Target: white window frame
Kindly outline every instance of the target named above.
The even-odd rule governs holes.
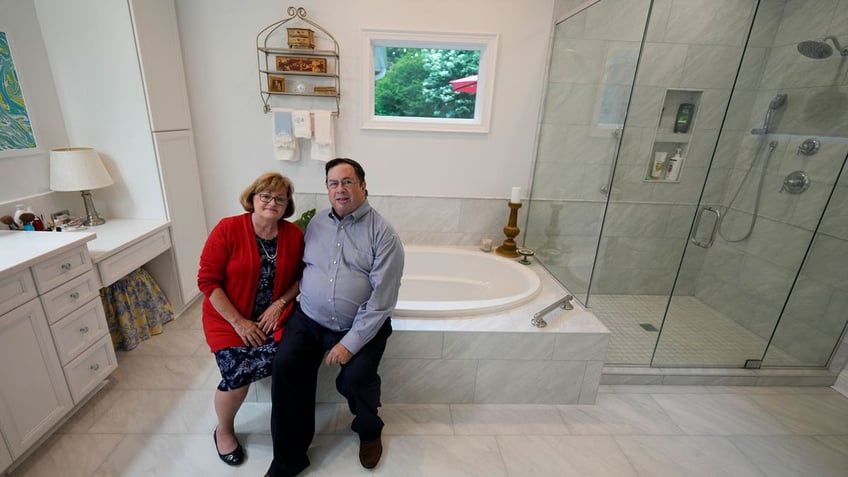
[[[458,132],[488,133],[491,113],[498,39],[498,34],[417,32],[374,29],[363,29],[362,78],[362,129],[421,131]],[[374,48],[378,46],[464,50],[476,50],[480,52],[475,110],[475,117],[467,119],[381,116],[375,115]]]

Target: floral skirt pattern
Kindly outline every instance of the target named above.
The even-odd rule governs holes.
[[[162,325],[173,319],[172,307],[154,279],[144,268],[138,268],[113,284],[101,290],[101,297],[113,343],[116,349],[130,350],[136,347],[142,341],[162,332]]]
[[[216,360],[221,372],[222,379],[218,386],[220,391],[230,391],[250,384],[270,375],[272,370],[272,364],[278,345],[270,337],[265,343],[259,346],[230,347],[214,352]]]

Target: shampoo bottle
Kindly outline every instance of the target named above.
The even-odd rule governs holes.
[[[666,171],[666,180],[672,181],[676,181],[678,180],[683,159],[681,155],[681,148],[677,148],[672,156],[668,160]]]
[[[655,152],[653,165],[650,174],[650,179],[655,180],[662,179],[665,171],[666,166],[666,162],[667,152]]]

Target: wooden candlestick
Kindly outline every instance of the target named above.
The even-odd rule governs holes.
[[[506,239],[496,250],[496,254],[507,257],[514,258],[519,256],[516,250],[517,246],[514,238],[521,232],[517,224],[517,211],[522,207],[522,203],[514,203],[510,202],[508,204],[510,211],[508,223],[503,229]]]

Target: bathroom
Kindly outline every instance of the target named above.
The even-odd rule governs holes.
[[[370,202],[391,219],[407,244],[472,246],[487,238],[499,243],[509,210],[504,206],[512,186],[521,187],[523,206],[518,215],[519,243],[538,251],[535,258],[612,330],[607,365],[691,368],[798,367],[840,372],[848,350],[837,353],[846,319],[839,304],[845,300],[844,277],[830,265],[844,246],[844,185],[837,181],[846,155],[844,103],[848,63],[837,50],[825,59],[809,59],[796,51],[798,42],[832,36],[846,44],[845,33],[835,29],[847,15],[845,1],[606,1],[543,1],[535,9],[504,1],[483,10],[476,2],[444,5],[450,11],[382,8],[379,1],[362,8],[316,1],[307,5],[309,16],[333,32],[341,46],[343,93],[336,125],[336,152],[362,160],[368,171]],[[280,170],[295,180],[299,211],[324,205],[321,163],[305,159],[289,163],[276,162],[271,152],[270,122],[255,88],[255,57],[249,54],[257,30],[285,15],[279,5],[261,1],[248,10],[218,3],[175,1],[198,165],[204,223],[239,211],[234,197],[258,170]],[[361,61],[368,54],[360,37],[362,28],[390,28],[394,30],[463,31],[499,34],[491,119],[487,133],[401,131],[362,129]],[[87,81],[120,97],[119,71],[132,66],[115,58],[113,81],[94,81],[83,72],[51,74],[49,69],[92,60],[70,56],[78,45],[56,46],[58,39],[74,30],[63,16],[85,15],[81,8],[66,12],[46,0],[14,6],[25,28],[6,23],[16,60],[37,129],[45,147],[97,143],[111,168],[125,179],[95,193],[98,206],[106,216],[160,217],[162,206],[148,196],[159,185],[141,165],[146,151],[119,139],[138,117],[105,129],[104,118],[122,115],[121,104],[87,95],[85,100],[107,114],[87,115],[71,97]],[[647,181],[658,122],[668,121],[682,100],[697,103],[678,181]],[[46,153],[0,161],[3,180],[0,202],[11,208],[22,197],[51,204],[54,196],[76,201],[71,193],[49,193]],[[675,347],[674,331],[691,312],[681,306],[694,297],[707,315],[698,322],[725,343],[709,320],[715,311],[745,356],[733,356],[717,346],[706,356]],[[779,193],[784,176],[796,169],[812,174],[812,186],[802,194]],[[708,206],[725,215],[710,249],[686,244],[691,229],[709,239],[715,220]],[[787,94],[785,103],[772,111],[773,132],[754,135],[777,93]],[[113,20],[101,7],[99,32],[125,32],[129,26]],[[809,157],[796,152],[804,139],[820,140],[821,148]],[[762,168],[765,138],[778,142],[767,169]],[[107,58],[112,49],[94,39],[81,44]],[[753,234],[743,242],[725,242],[720,235],[740,236],[754,222]],[[603,127],[594,127],[600,104],[609,106]],[[760,189],[760,220],[749,220]],[[796,275],[803,263],[825,269]],[[737,190],[739,196],[728,213],[728,202]],[[49,39],[47,55],[39,27]],[[663,144],[669,157],[676,142]],[[805,325],[814,307],[815,325]],[[694,339],[690,350],[704,348]]]
[[[848,393],[845,270],[848,186],[845,182],[848,63],[835,44],[848,45],[848,0],[569,0],[426,2],[311,0],[302,4],[311,18],[333,32],[340,45],[342,98],[336,123],[336,152],[361,161],[368,172],[369,201],[393,222],[406,244],[478,246],[483,238],[501,243],[512,187],[521,188],[518,243],[535,250],[534,267],[544,266],[612,331],[601,384],[767,384],[828,386],[835,381]],[[322,163],[308,159],[283,164],[273,156],[271,116],[263,113],[256,77],[256,33],[287,14],[283,3],[260,0],[244,5],[226,0],[175,0],[198,177],[180,176],[183,203],[166,199],[151,140],[143,90],[135,47],[126,1],[0,0],[0,31],[7,33],[40,147],[30,155],[0,154],[0,213],[8,214],[21,200],[46,213],[68,207],[81,214],[79,193],[50,191],[48,149],[73,145],[97,147],[116,184],[93,192],[98,210],[108,218],[167,219],[171,208],[182,206],[192,218],[210,227],[221,217],[241,212],[235,197],[258,172],[276,169],[294,179],[298,212],[326,205]],[[487,132],[405,131],[363,128],[363,66],[369,53],[361,37],[364,29],[498,34],[491,114]],[[682,153],[677,180],[648,180],[657,151],[671,157],[679,146]],[[670,128],[681,103],[694,103],[687,142],[670,134],[658,139],[658,125]],[[810,186],[798,195],[782,188],[787,175],[801,169],[811,177]],[[207,389],[182,391],[192,403],[179,409],[187,414],[209,400]],[[198,449],[209,450],[207,426],[196,425]],[[141,423],[129,432],[128,447],[150,431]],[[562,325],[564,314],[547,317],[553,327]],[[128,352],[127,370],[141,361]],[[597,122],[601,103],[609,115]],[[89,411],[75,425],[94,419]],[[110,440],[111,428],[95,438]]]

